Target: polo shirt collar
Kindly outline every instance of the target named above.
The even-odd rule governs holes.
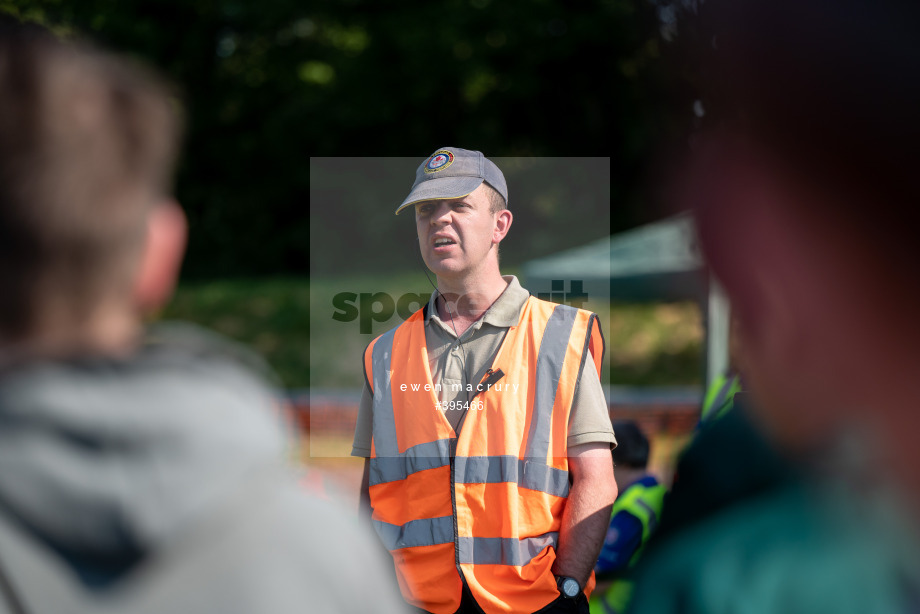
[[[493,303],[479,321],[498,327],[507,328],[518,324],[521,311],[525,303],[530,296],[529,292],[521,286],[516,276],[510,275],[501,276],[509,284],[502,293]],[[443,324],[437,312],[436,303],[437,291],[433,291],[428,304],[426,319],[426,325],[430,323],[432,318],[436,318]]]

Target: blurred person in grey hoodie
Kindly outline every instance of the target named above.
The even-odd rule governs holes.
[[[168,86],[146,69],[86,45],[62,42],[41,27],[0,23],[0,348],[0,613],[53,612],[398,612],[401,603],[383,570],[378,551],[358,523],[331,503],[310,499],[299,491],[285,459],[285,439],[259,359],[217,336],[191,326],[143,327],[143,318],[171,296],[185,245],[186,219],[169,192],[180,132],[179,106]]]

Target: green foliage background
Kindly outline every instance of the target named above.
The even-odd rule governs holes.
[[[176,194],[189,214],[192,237],[183,275],[187,279],[307,273],[310,158],[324,156],[409,156],[420,160],[440,146],[453,145],[484,151],[490,156],[601,156],[611,158],[611,231],[621,230],[658,217],[661,197],[654,177],[660,146],[686,118],[673,111],[669,94],[674,88],[663,61],[656,6],[648,0],[445,0],[425,3],[364,0],[307,3],[297,0],[0,0],[0,11],[85,36],[154,64],[180,86],[187,110],[188,131]]]
[[[667,146],[690,119],[689,106],[676,108],[678,81],[670,71],[661,34],[660,10],[652,0],[446,0],[428,3],[358,0],[313,3],[296,0],[0,0],[0,14],[44,24],[66,36],[83,36],[155,66],[176,84],[186,112],[187,133],[175,191],[190,220],[190,243],[178,294],[162,315],[196,321],[248,343],[267,356],[289,387],[309,384],[310,253],[324,255],[313,270],[338,275],[350,240],[385,246],[390,237],[377,209],[383,206],[392,225],[393,193],[399,199],[412,177],[398,177],[399,187],[386,188],[370,180],[345,186],[328,173],[330,159],[405,156],[419,161],[440,146],[452,145],[481,150],[491,157],[609,157],[609,168],[573,163],[569,177],[549,177],[538,168],[520,169],[522,190],[512,193],[512,207],[523,203],[532,208],[526,242],[511,245],[502,255],[512,267],[530,258],[661,217],[664,191],[659,179]],[[699,376],[697,332],[680,333],[681,345],[667,344],[673,332],[659,317],[658,306],[612,314],[611,381],[623,384],[696,382]],[[567,201],[554,197],[554,180],[570,186],[608,172],[610,191],[585,193]],[[324,226],[311,253],[311,185],[341,209],[318,212],[314,219]],[[361,263],[378,283],[387,284],[386,262]],[[688,330],[699,325],[690,307],[674,326]],[[609,231],[591,212],[610,202]],[[388,262],[408,271],[411,249]],[[365,278],[344,268],[359,289]]]
[[[308,281],[302,278],[270,278],[247,280],[194,281],[183,284],[161,317],[197,322],[251,346],[268,360],[288,388],[301,389],[320,382],[327,388],[360,388],[363,382],[359,366],[367,338],[357,334],[357,322],[352,322],[353,334],[339,336],[327,334],[323,327],[310,340],[308,323],[313,305],[314,317],[329,320],[333,311],[331,297],[340,283],[353,288],[369,288],[391,292],[394,296],[407,291],[429,294],[431,288],[419,272],[415,270],[387,275],[355,275],[337,280],[335,288],[322,280]],[[670,304],[609,304],[610,324],[604,331],[607,344],[605,363],[610,365],[608,384],[627,386],[699,385],[702,375],[702,322],[698,305],[689,302]],[[395,320],[385,324],[377,324],[376,333],[395,324]],[[311,344],[315,355],[324,357],[321,361],[310,362]]]

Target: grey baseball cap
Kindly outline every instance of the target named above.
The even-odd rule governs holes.
[[[433,153],[417,168],[415,181],[409,194],[394,213],[398,214],[405,208],[420,201],[460,198],[473,192],[484,181],[501,194],[507,204],[508,198],[506,181],[500,169],[480,152],[453,147],[444,147]]]

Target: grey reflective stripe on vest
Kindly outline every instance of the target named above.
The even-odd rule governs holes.
[[[373,420],[372,435],[376,457],[388,457],[397,456],[398,450],[394,413],[391,390],[391,369],[392,347],[396,329],[392,329],[380,337],[374,345],[372,355],[373,389]]]
[[[528,438],[526,458],[545,463],[548,456],[553,407],[572,329],[574,325],[577,312],[575,308],[564,305],[557,305],[547,323],[541,342],[536,366],[534,404]]]
[[[540,491],[560,497],[567,497],[569,489],[568,471],[549,466],[540,461],[526,461],[513,456],[484,456],[482,457],[456,457],[455,462],[455,483],[473,484],[478,483],[500,483],[507,482],[516,483],[523,488]]]
[[[403,454],[381,457],[378,450],[378,456],[370,459],[369,468],[369,486],[406,479],[411,474],[424,470],[445,466],[449,464],[450,439],[443,439],[416,445],[410,448]]]
[[[391,524],[374,519],[372,524],[385,546],[390,551],[403,548],[427,546],[454,542],[454,525],[452,516],[413,520],[401,526]]]
[[[548,546],[556,546],[558,539],[558,533],[552,532],[538,536],[525,538],[495,538],[473,537],[458,537],[459,563],[464,564],[473,564],[482,565],[487,564],[514,565],[521,566],[526,565],[538,554]]]

